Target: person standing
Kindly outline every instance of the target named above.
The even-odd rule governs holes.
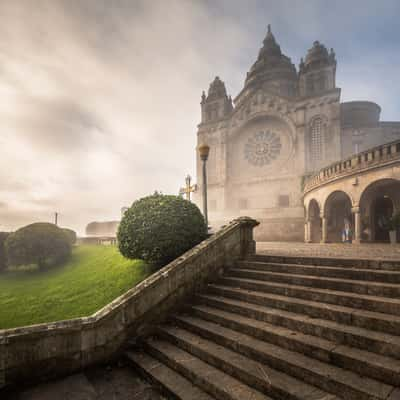
[[[351,234],[352,236],[351,225],[350,221],[346,216],[344,219],[344,227],[342,233],[342,242],[345,243],[351,243]]]

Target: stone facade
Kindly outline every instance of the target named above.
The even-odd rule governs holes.
[[[298,70],[287,56],[283,54],[269,27],[257,59],[246,76],[244,88],[233,101],[228,95],[223,81],[218,77],[211,83],[207,94],[203,92],[201,103],[201,121],[198,127],[198,145],[207,144],[211,147],[208,163],[208,201],[210,225],[215,229],[237,215],[251,215],[262,222],[255,232],[257,240],[304,240],[304,211],[302,197],[304,179],[324,166],[367,148],[391,141],[400,136],[400,122],[380,122],[380,106],[370,102],[340,103],[340,89],[336,87],[336,58],[333,49],[329,51],[317,40],[301,61]],[[197,165],[199,189],[194,200],[201,205],[201,162],[197,154]]]

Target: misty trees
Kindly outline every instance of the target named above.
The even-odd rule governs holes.
[[[119,221],[108,221],[98,222],[94,221],[89,223],[86,227],[86,234],[89,236],[110,236],[114,237],[117,231],[119,223]]]
[[[138,258],[155,265],[162,266],[173,260],[206,238],[207,234],[207,229],[204,218],[196,205],[180,197],[155,193],[156,194],[135,201],[125,213],[119,227],[117,237],[120,252],[126,257],[132,259]]]
[[[9,235],[5,242],[5,246],[8,264],[14,266],[19,266],[36,264],[40,269],[57,265],[65,261],[71,255],[71,241],[65,232],[54,224],[46,223],[35,223],[24,227]]]
[[[77,244],[76,243],[77,239],[77,235],[75,231],[71,229],[65,228],[61,228],[64,233],[66,234],[70,241],[71,245]]]
[[[6,255],[5,242],[10,233],[6,232],[0,232],[0,272],[5,269],[6,269],[7,265],[7,259]]]

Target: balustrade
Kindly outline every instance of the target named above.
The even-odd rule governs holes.
[[[322,169],[314,175],[305,179],[305,192],[325,181],[328,181],[336,177],[360,170],[381,163],[394,159],[400,158],[400,141],[385,144],[360,153],[352,156],[347,159],[334,163]]]

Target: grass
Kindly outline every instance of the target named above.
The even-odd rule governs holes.
[[[0,329],[50,322],[90,315],[141,281],[150,274],[149,269],[142,260],[127,260],[121,255],[116,247],[110,246],[79,246],[73,249],[72,257],[67,263],[52,270],[44,271],[11,271],[0,274]]]

